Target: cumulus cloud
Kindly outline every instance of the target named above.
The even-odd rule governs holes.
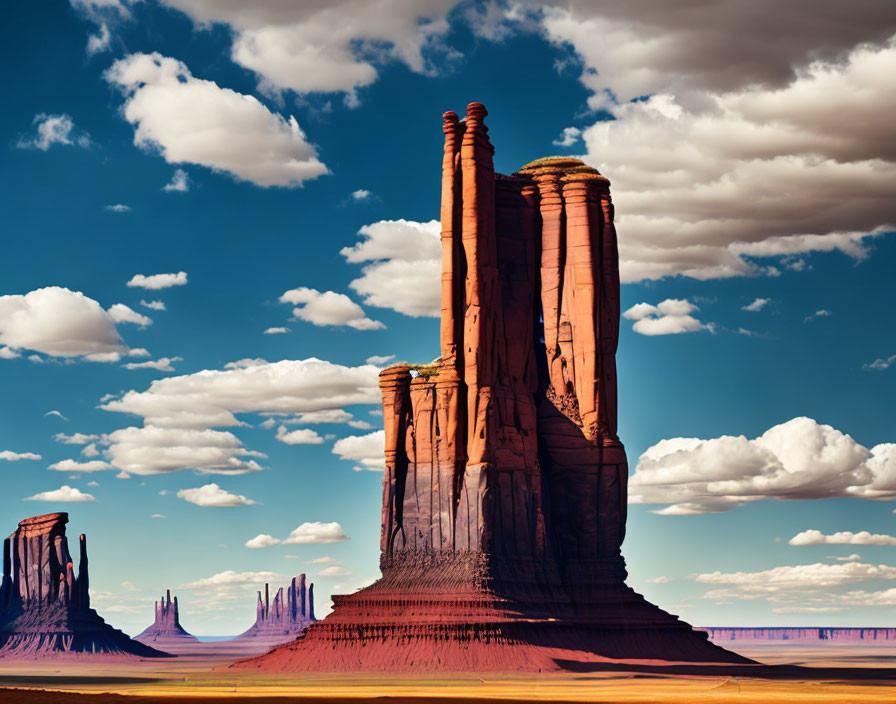
[[[445,16],[458,0],[388,0],[373,4],[360,0],[313,0],[297,3],[258,3],[248,6],[238,3],[223,3],[206,0],[164,0],[167,4],[184,12],[199,26],[225,24],[231,29],[233,38],[231,57],[236,63],[256,73],[261,89],[268,92],[290,89],[299,93],[344,92],[349,105],[357,104],[356,90],[374,82],[378,74],[376,64],[397,60],[419,74],[433,70],[428,58],[432,53],[445,54],[439,39],[450,29]]]
[[[372,364],[377,366],[381,366],[386,364],[395,359],[395,355],[374,355],[367,358],[366,361],[368,364]]]
[[[0,460],[13,462],[23,460],[38,460],[42,459],[42,456],[36,453],[29,452],[19,453],[7,450],[0,451]]]
[[[557,146],[569,147],[576,143],[580,140],[582,132],[581,129],[574,127],[568,127],[563,130],[562,134],[558,139],[553,141],[553,144]]]
[[[322,569],[318,574],[322,577],[330,577],[328,578],[349,576],[353,573],[341,565],[335,565]]]
[[[754,572],[745,572],[723,573],[719,571],[695,575],[696,582],[706,584],[733,585],[743,592],[761,595],[790,590],[828,588],[873,579],[896,579],[896,567],[851,562],[840,564],[815,563],[807,565],[785,566]]]
[[[335,442],[332,451],[342,459],[358,462],[353,468],[357,471],[365,470],[376,471],[383,471],[385,464],[384,458],[385,436],[385,431],[381,430],[361,436],[351,436],[340,439]]]
[[[280,302],[300,306],[293,309],[293,314],[296,319],[307,321],[317,326],[347,326],[359,330],[373,330],[386,328],[381,322],[367,318],[362,308],[345,295],[331,291],[321,292],[313,288],[301,287],[284,292],[279,298]]]
[[[286,327],[270,327],[265,330],[264,334],[268,335],[281,334],[285,334],[291,331]]]
[[[246,449],[233,433],[206,428],[172,427],[148,425],[143,427],[127,427],[108,434],[104,439],[108,446],[104,453],[111,464],[129,474],[142,476],[175,472],[191,468],[202,474],[223,474],[238,475],[263,469],[252,457],[265,457],[260,453]]]
[[[125,204],[109,204],[111,205],[106,205],[104,209],[109,212],[120,213],[126,213],[131,211],[131,207]]]
[[[87,473],[114,469],[111,465],[106,462],[98,460],[94,460],[83,462],[70,459],[66,459],[49,465],[48,469],[56,471],[77,472]]]
[[[35,116],[33,123],[36,127],[36,134],[30,137],[23,137],[18,140],[17,147],[25,149],[36,149],[47,152],[54,144],[67,145],[73,145],[85,148],[90,146],[90,137],[85,133],[77,131],[73,121],[67,114],[55,115],[40,113]]]
[[[176,169],[170,182],[163,187],[163,190],[167,192],[185,192],[189,191],[190,185],[189,179],[187,173],[182,169]]]
[[[21,357],[21,354],[15,350],[7,346],[2,346],[4,347],[0,347],[0,359],[16,359]]]
[[[118,303],[112,306],[108,309],[108,313],[116,323],[130,323],[135,324],[141,327],[145,327],[152,324],[152,320],[149,317],[139,314],[124,304]]]
[[[59,489],[42,492],[36,494],[25,498],[24,500],[33,501],[39,501],[65,503],[70,502],[92,502],[96,500],[94,496],[88,493],[83,493],[76,488],[73,488],[67,485],[63,485]]]
[[[896,355],[892,355],[887,358],[879,358],[872,362],[864,365],[863,368],[872,370],[881,371],[889,368],[896,360]]]
[[[155,311],[166,311],[166,306],[164,302],[160,300],[155,300],[147,301],[141,298],[140,305]]]
[[[287,119],[270,111],[254,97],[220,87],[214,82],[193,77],[186,65],[177,60],[155,53],[131,55],[115,62],[105,74],[108,81],[119,86],[125,95],[124,117],[136,127],[134,141],[137,146],[158,151],[168,163],[191,163],[230,173],[238,179],[266,187],[277,186],[293,187],[328,172],[293,116]]]
[[[756,297],[751,303],[741,307],[741,310],[752,312],[759,312],[771,301],[767,298],[762,298]]]
[[[128,351],[115,327],[116,319],[96,301],[79,292],[60,287],[53,286],[34,290],[24,295],[0,295],[0,343],[14,350],[26,349],[57,357],[81,357],[93,361],[116,361]]]
[[[857,260],[866,256],[869,236],[894,230],[896,218],[892,184],[896,175],[896,153],[879,145],[894,143],[896,129],[886,117],[896,105],[896,87],[887,78],[896,67],[896,43],[880,46],[860,45],[840,61],[804,63],[786,85],[772,88],[746,83],[717,92],[673,93],[667,84],[647,99],[612,107],[616,120],[597,123],[585,130],[586,159],[613,180],[620,245],[620,266],[623,282],[677,275],[706,279],[759,274],[767,270],[764,259],[838,250]],[[606,80],[608,45],[603,41],[592,44],[605,58],[599,80]],[[710,66],[705,54],[687,50],[705,66]],[[658,48],[669,40],[663,39],[651,48],[641,42],[638,50]],[[849,121],[835,120],[835,115],[850,114]],[[741,74],[745,66],[727,63]]]
[[[743,436],[727,436],[706,440],[695,438],[675,438],[663,440],[648,449],[640,458],[629,485],[630,502],[636,504],[667,504],[658,514],[679,515],[727,511],[742,504],[767,499],[813,499],[847,497],[887,500],[896,498],[896,444],[880,444],[869,450],[844,433],[808,418],[800,417],[773,427],[757,438],[750,440]]]
[[[409,316],[421,316],[438,317],[440,313],[441,225],[436,219],[424,223],[401,219],[380,221],[362,227],[359,231],[361,241],[340,251],[349,263],[364,264],[361,277],[351,282],[350,287],[363,297],[365,304],[391,309]],[[413,296],[408,296],[408,291],[415,291]]]
[[[286,427],[282,425],[277,428],[276,439],[286,444],[293,445],[305,445],[314,444],[312,445],[322,444],[324,440],[318,433],[311,429],[300,429],[292,431],[288,431]]]
[[[896,537],[883,534],[873,534],[867,531],[862,531],[855,533],[848,531],[843,531],[830,534],[825,534],[818,530],[810,529],[799,533],[789,540],[789,544],[795,546],[822,545],[867,545],[896,546]]]
[[[178,490],[176,496],[188,502],[203,507],[230,507],[255,504],[258,503],[242,495],[231,493],[221,488],[214,482],[200,487]]]
[[[371,199],[372,195],[371,191],[364,189],[359,189],[352,192],[352,198],[356,201],[363,201]]]
[[[655,306],[647,303],[640,303],[633,306],[622,314],[624,318],[637,321],[633,324],[633,330],[640,334],[650,336],[674,334],[704,330],[714,331],[714,325],[702,323],[690,314],[699,310],[697,306],[686,300],[676,299],[666,299]]]
[[[111,44],[111,33],[107,24],[102,22],[95,34],[90,34],[88,38],[88,42],[86,47],[88,55],[93,55],[107,51]]]
[[[284,539],[276,538],[269,534],[259,534],[245,543],[246,547],[258,549],[281,544],[327,544],[348,541],[350,539],[338,522],[325,523],[321,522],[306,522],[295,529]]]
[[[127,370],[144,369],[150,369],[167,372],[174,372],[173,362],[183,361],[181,357],[162,357],[156,360],[152,360],[139,363],[128,363],[123,365]]]
[[[165,273],[146,276],[141,274],[134,275],[127,283],[127,287],[137,287],[152,290],[158,290],[178,286],[182,286],[188,284],[188,277],[186,272],[181,271],[176,273]]]
[[[79,433],[79,432],[68,435],[64,433],[56,433],[53,437],[54,440],[63,444],[76,445],[84,445],[99,439],[99,435]]]
[[[238,572],[233,570],[228,570],[214,575],[181,585],[182,589],[199,590],[227,586],[256,585],[264,583],[282,582],[288,579],[286,575],[269,571],[259,571],[255,572],[249,571]]]
[[[830,316],[833,314],[828,310],[824,309],[820,309],[809,315],[804,318],[804,322],[810,322],[817,319]]]

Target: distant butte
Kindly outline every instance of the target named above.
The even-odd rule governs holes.
[[[189,633],[181,626],[179,618],[179,608],[177,596],[172,599],[170,590],[166,590],[166,594],[161,597],[160,601],[155,602],[154,617],[154,622],[133,639],[140,642],[158,648],[167,652],[177,653],[198,643],[198,639]]]
[[[281,644],[294,639],[303,633],[308,626],[315,622],[313,584],[306,584],[306,575],[303,573],[291,579],[289,586],[280,587],[271,601],[269,584],[264,584],[264,597],[260,590],[257,595],[256,612],[256,622],[246,631],[233,640],[233,644],[254,642],[265,643],[270,646]]]
[[[169,654],[140,643],[107,624],[90,605],[86,535],[80,535],[80,558],[76,577],[65,531],[68,513],[53,513],[23,519],[13,534],[3,541],[3,576],[0,585],[0,658],[48,658],[76,655],[87,657],[102,655],[153,657],[169,657]]]
[[[624,448],[617,435],[616,353],[621,309],[616,232],[608,179],[575,158],[553,157],[531,162],[509,177],[495,173],[483,104],[470,103],[464,121],[448,111],[443,120],[442,202],[441,357],[427,365],[396,364],[380,373],[386,441],[381,530],[381,580],[353,594],[333,597],[334,611],[297,640],[236,667],[266,671],[520,671],[574,669],[624,661],[653,668],[674,661],[726,668],[752,662],[710,643],[706,635],[645,600],[624,583],[627,575],[620,549],[625,534],[628,467]]]

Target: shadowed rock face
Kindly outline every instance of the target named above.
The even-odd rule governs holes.
[[[705,635],[649,603],[625,585],[626,570],[620,549],[625,533],[628,470],[625,451],[617,435],[616,353],[620,314],[617,242],[608,179],[576,159],[554,157],[531,162],[509,177],[495,173],[483,106],[472,102],[463,121],[450,111],[443,116],[441,356],[429,365],[396,364],[380,373],[386,442],[381,531],[381,580],[350,596],[334,596],[334,613],[308,630],[304,638],[242,666],[266,669],[307,670],[521,670],[558,669],[558,662],[605,658],[740,662],[744,659],[709,643]]]
[[[169,650],[194,643],[199,643],[197,639],[182,627],[179,620],[179,611],[178,600],[176,596],[172,599],[170,590],[166,590],[166,594],[155,604],[153,624],[135,637],[137,641],[160,648],[164,650]]]
[[[24,519],[13,534],[3,541],[3,577],[0,586],[0,657],[44,657],[68,653],[130,654],[145,657],[162,657],[167,655],[135,641],[120,631],[109,626],[90,606],[86,536],[82,534],[79,540],[80,558],[76,577],[65,531],[68,513],[53,513]]]
[[[313,584],[306,584],[306,575],[303,573],[293,578],[287,588],[279,588],[273,599],[270,599],[269,585],[265,583],[263,599],[261,590],[258,593],[255,624],[234,640],[262,640],[269,641],[271,645],[280,644],[293,639],[305,631],[310,624],[316,621],[314,610]]]

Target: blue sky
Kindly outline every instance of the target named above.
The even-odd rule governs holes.
[[[896,333],[892,327],[896,157],[893,125],[896,13],[870,3],[850,12],[825,2],[812,28],[793,16],[727,2],[705,11],[696,30],[678,13],[646,0],[627,10],[571,1],[539,7],[523,3],[386,2],[375,12],[357,0],[304,3],[300,7],[180,0],[163,2],[12,2],[0,30],[5,108],[0,115],[3,243],[0,273],[0,511],[9,533],[23,516],[68,509],[73,533],[88,533],[95,603],[109,621],[131,633],[145,627],[156,594],[173,587],[181,599],[184,626],[199,634],[228,634],[249,627],[259,584],[307,571],[321,602],[377,578],[380,487],[376,371],[386,358],[426,362],[438,355],[436,249],[443,111],[485,102],[498,170],[505,173],[548,153],[580,155],[612,180],[622,258],[624,317],[619,351],[620,429],[634,476],[625,552],[634,588],[697,625],[892,625],[896,593],[896,427]],[[748,38],[752,31],[779,40],[761,48]]]

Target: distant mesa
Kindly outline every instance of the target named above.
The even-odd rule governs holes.
[[[893,643],[896,639],[896,628],[861,627],[702,627],[697,630],[705,631],[713,642],[722,642],[733,645],[739,642],[778,642],[782,641],[801,642],[850,642],[873,643]]]
[[[21,521],[13,534],[3,541],[3,576],[0,585],[0,658],[32,659],[62,657],[69,655],[88,657],[107,655],[146,657],[170,657],[170,655],[132,639],[121,631],[107,624],[90,605],[86,536],[82,534],[79,541],[80,558],[76,577],[65,531],[69,514],[62,512],[30,517]]]
[[[316,621],[314,610],[313,584],[307,583],[305,573],[292,578],[288,586],[279,588],[272,601],[269,584],[265,583],[263,595],[261,591],[257,592],[256,622],[246,631],[234,639],[233,643],[264,643],[270,646],[277,645],[293,640],[304,632],[307,627]]]
[[[625,536],[628,468],[625,450],[617,434],[616,352],[620,318],[620,285],[614,211],[607,178],[579,160],[565,157],[540,159],[507,176],[495,173],[484,105],[471,102],[464,121],[451,111],[443,116],[442,202],[441,355],[428,365],[393,364],[379,375],[386,438],[380,549],[381,580],[350,595],[334,595],[332,614],[308,628],[303,637],[234,667],[264,671],[544,671],[612,666],[623,660],[654,668],[674,662],[728,668],[753,662],[711,643],[706,635],[644,599],[624,583],[627,575],[620,547]]]
[[[181,626],[179,618],[179,609],[177,595],[172,599],[170,590],[166,590],[166,594],[161,599],[155,603],[155,615],[153,624],[135,637],[137,641],[175,654],[199,642],[197,638],[188,632]]]

